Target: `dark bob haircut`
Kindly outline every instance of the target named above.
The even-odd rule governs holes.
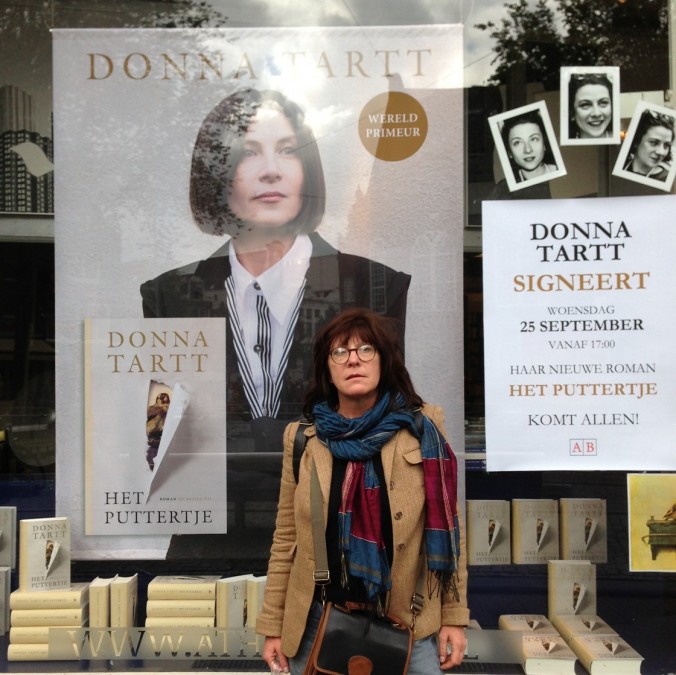
[[[397,332],[394,320],[364,308],[351,308],[340,313],[324,325],[315,336],[313,346],[313,381],[306,396],[303,411],[307,419],[313,419],[312,410],[315,404],[324,401],[333,409],[337,409],[339,403],[337,390],[331,381],[328,364],[329,352],[337,345],[345,345],[352,336],[376,347],[380,360],[380,379],[378,387],[378,398],[389,392],[391,396],[390,408],[396,408],[394,398],[399,394],[403,396],[406,407],[413,409],[419,408],[424,402],[416,392],[404,363],[403,352],[397,341]]]
[[[676,126],[674,118],[666,114],[648,109],[642,113],[638,123],[633,137],[631,143],[629,154],[631,159],[636,153],[639,145],[649,130],[655,127],[663,127],[671,133],[672,143],[676,140]],[[672,149],[670,148],[663,161],[668,163],[672,161]]]
[[[543,119],[539,111],[532,110],[525,113],[513,116],[505,119],[500,131],[503,144],[508,156],[512,172],[516,182],[521,182],[519,167],[514,160],[510,150],[509,137],[511,130],[520,125],[531,123],[537,126],[542,136],[544,150],[543,163],[552,164],[556,164],[554,156],[549,145],[549,139],[547,135]]]
[[[302,206],[298,215],[288,226],[293,234],[308,233],[315,230],[323,218],[325,206],[325,181],[319,152],[313,132],[305,123],[302,109],[278,91],[269,90],[244,89],[235,92],[218,103],[207,115],[201,125],[193,150],[190,183],[190,203],[194,220],[201,230],[209,234],[237,236],[245,225],[228,207],[228,197],[237,166],[242,156],[246,132],[257,111],[263,107],[277,107],[289,121],[296,134],[298,147],[297,153],[301,161],[304,177]]]

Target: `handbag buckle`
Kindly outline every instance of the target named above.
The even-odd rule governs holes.
[[[330,582],[330,574],[329,570],[315,570],[313,573],[313,579],[315,584],[320,585],[328,585]]]

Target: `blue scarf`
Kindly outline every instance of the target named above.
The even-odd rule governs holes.
[[[387,412],[390,402],[390,394],[385,394],[376,405],[359,418],[347,419],[330,409],[326,403],[315,404],[313,411],[318,439],[327,446],[334,457],[348,462],[342,490],[339,518],[339,543],[343,568],[343,585],[347,583],[348,575],[363,580],[370,601],[391,588],[391,575],[381,528],[380,485],[371,460],[398,431],[406,428],[420,440],[425,488],[425,541],[428,569],[444,590],[452,589],[457,596],[456,584],[460,547],[457,509],[457,464],[450,446],[431,420],[423,415],[421,428],[417,425],[415,412],[404,408],[403,397],[397,397],[394,410]]]

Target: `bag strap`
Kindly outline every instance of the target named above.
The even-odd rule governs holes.
[[[305,429],[312,424],[307,418],[302,417],[299,422],[294,439],[293,452],[293,471],[296,484],[298,483],[300,461],[308,438],[305,435]]]

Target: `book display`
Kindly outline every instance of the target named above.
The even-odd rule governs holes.
[[[567,615],[559,614],[552,617],[552,623],[568,643],[573,637],[584,636],[610,636],[617,635],[617,632],[596,614]]]
[[[606,500],[593,498],[561,498],[559,502],[560,538],[560,558],[566,560],[586,560],[596,563],[605,563],[607,559],[607,533]]]
[[[623,639],[616,635],[607,636],[593,635],[579,635],[572,638],[568,644],[590,675],[640,675],[643,657]]]
[[[558,501],[548,499],[524,499],[516,498],[511,501],[512,562],[516,564],[546,564],[548,561],[559,557]]]
[[[214,575],[192,577],[188,576],[157,576],[148,584],[148,599],[146,605],[145,627],[174,627],[187,626],[208,628],[215,626],[216,616],[216,582],[219,577]]]
[[[510,507],[509,501],[503,500],[466,500],[467,537],[467,553],[469,565],[492,565],[511,564],[511,540]]]
[[[506,614],[500,616],[498,620],[498,628],[506,630],[514,630],[521,631],[526,634],[549,636],[559,634],[559,632],[546,616],[539,614]]]

